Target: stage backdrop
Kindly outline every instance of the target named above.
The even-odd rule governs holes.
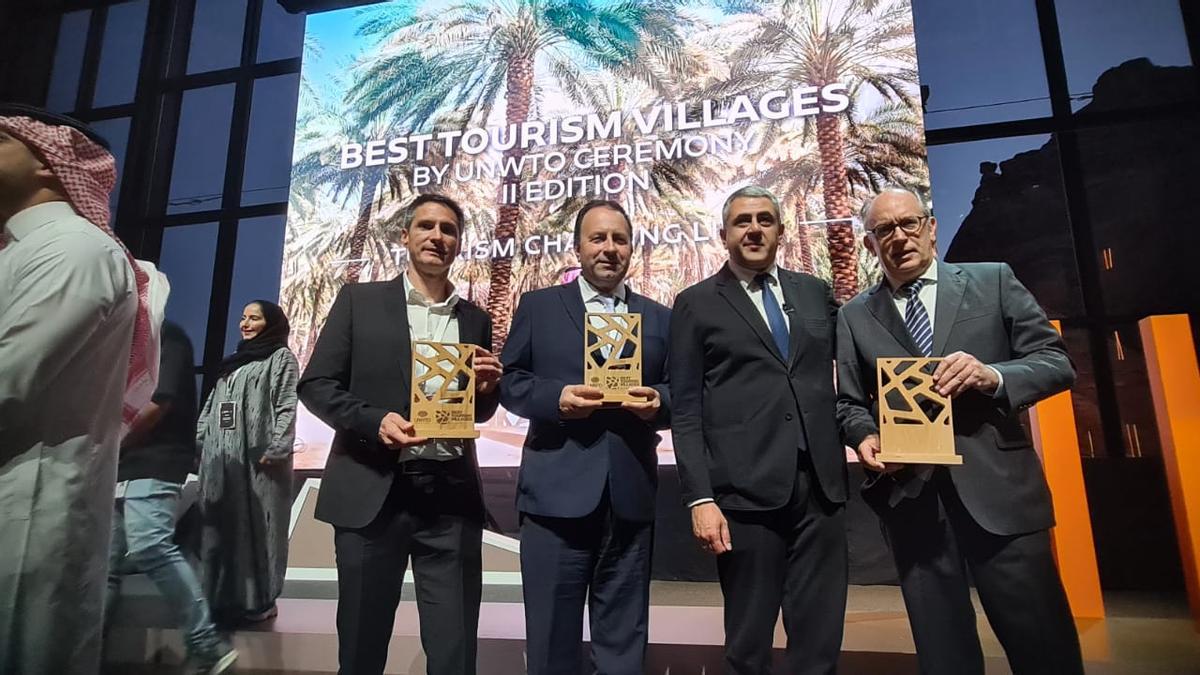
[[[572,244],[572,219],[580,204],[595,197],[618,200],[636,225],[629,284],[636,291],[669,305],[680,290],[716,272],[727,258],[718,235],[721,203],[729,192],[748,183],[768,187],[782,199],[785,228],[780,264],[830,280],[843,300],[878,280],[878,270],[861,244],[861,225],[853,215],[871,187],[887,181],[928,189],[910,1],[820,0],[789,2],[514,0],[489,3],[433,0],[385,3],[308,17],[281,288],[281,302],[291,319],[293,350],[305,364],[336,293],[343,284],[390,279],[405,270],[405,255],[397,243],[405,205],[417,194],[434,191],[459,199],[466,211],[462,255],[450,273],[460,295],[488,309],[501,348],[518,296],[526,291],[572,281],[579,272]],[[517,467],[525,422],[501,410],[482,430],[478,456],[484,467]],[[332,433],[303,409],[298,424],[297,468],[323,468]],[[669,432],[658,457],[663,465],[674,463]]]

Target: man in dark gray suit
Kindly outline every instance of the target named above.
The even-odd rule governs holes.
[[[968,569],[986,613],[1015,673],[1083,673],[1078,637],[1051,551],[1049,529],[1054,523],[1050,495],[1040,462],[1017,417],[1022,410],[1072,385],[1075,373],[1062,341],[1035,300],[1004,263],[949,264],[935,260],[936,221],[916,193],[891,187],[864,205],[865,245],[878,257],[886,279],[840,309],[837,333],[838,415],[844,441],[857,452],[872,474],[864,486],[864,497],[881,516],[897,567],[923,673],[983,674],[984,665],[967,578]],[[905,467],[881,464],[875,367],[877,357],[928,356],[945,357],[933,375],[938,392],[953,398],[955,446],[964,463],[956,467]]]

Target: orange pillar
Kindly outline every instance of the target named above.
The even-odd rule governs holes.
[[[1200,631],[1200,374],[1189,321],[1185,314],[1151,316],[1139,322],[1155,410],[1165,469],[1190,606],[1196,629]]]
[[[1030,410],[1030,420],[1034,435],[1034,443],[1042,459],[1053,502],[1056,525],[1051,531],[1055,556],[1073,614],[1077,618],[1103,618],[1105,614],[1099,579],[1089,510],[1082,472],[1081,458],[1071,394],[1069,390],[1040,401]],[[1053,321],[1055,328],[1061,330],[1058,321]]]

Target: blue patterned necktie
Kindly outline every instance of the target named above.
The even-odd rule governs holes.
[[[907,300],[904,322],[909,333],[922,356],[929,357],[932,353],[932,340],[933,336],[931,324],[928,314],[919,297],[920,292],[925,283],[925,280],[918,279],[901,286],[901,293]]]
[[[756,276],[755,280],[759,285],[762,291],[762,299],[772,336],[781,356],[786,360],[789,355],[789,334],[786,320],[770,285],[771,278],[769,274],[763,273]]]

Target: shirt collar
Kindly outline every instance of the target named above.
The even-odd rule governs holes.
[[[581,273],[577,278],[582,296],[585,305],[589,302],[597,298],[605,295],[586,280],[586,279]],[[621,281],[611,294],[611,296],[628,305],[627,294],[627,287],[624,281]]]
[[[919,275],[918,279],[922,281],[924,286],[936,285],[938,278],[938,270],[939,262],[937,258],[934,258],[924,272]],[[900,289],[890,289],[893,296],[897,295]],[[890,288],[890,283],[889,285],[885,278],[884,283]]]
[[[443,302],[435,302],[430,299],[420,290],[415,287],[410,280],[407,271],[402,275],[404,285],[406,300],[407,304],[430,308],[453,308],[460,299],[454,286],[451,284],[451,291],[448,297]]]
[[[738,280],[740,281],[743,287],[749,289],[760,272],[739,265],[732,260],[728,260],[728,264],[730,269]],[[770,277],[777,287],[779,284],[779,273],[777,264],[772,263],[765,273]]]
[[[12,216],[4,225],[4,229],[14,241],[18,241],[29,236],[38,228],[49,223],[79,217],[69,203],[64,201],[53,201],[36,205],[23,210]]]

